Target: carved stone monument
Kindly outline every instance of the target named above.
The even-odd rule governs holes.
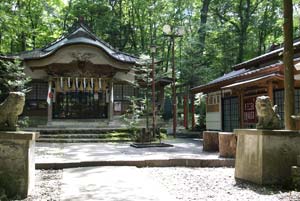
[[[22,113],[25,101],[25,97],[24,93],[18,92],[11,92],[6,100],[0,104],[0,123],[1,127],[0,136],[0,190],[2,189],[7,197],[10,199],[24,199],[30,194],[34,186],[34,180],[35,168],[34,155],[35,139],[38,138],[39,134],[35,132],[16,131],[18,116]]]
[[[270,98],[267,96],[261,96],[256,98],[256,109],[258,118],[258,122],[256,126],[257,129],[279,129],[280,127],[280,118],[278,114],[277,113],[277,106],[276,104],[273,108]]]
[[[0,104],[0,129],[3,130],[7,130],[14,131],[17,129],[17,125],[18,116],[23,113],[23,109],[25,102],[25,94],[21,92],[10,92],[8,97],[7,98],[4,102]]]
[[[256,103],[256,107],[258,118],[257,129],[235,129],[234,132],[237,136],[237,145],[235,165],[235,178],[252,182],[259,184],[273,185],[284,185],[286,186],[290,184],[292,172],[290,167],[297,164],[297,155],[300,155],[300,136],[299,131],[281,130],[274,130],[280,128],[280,119],[276,111],[276,106],[273,108],[269,97],[265,96],[257,97]]]

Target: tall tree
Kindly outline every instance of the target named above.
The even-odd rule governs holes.
[[[202,0],[202,6],[200,18],[200,27],[198,31],[199,32],[199,36],[200,48],[199,53],[202,57],[205,46],[205,41],[207,29],[206,23],[207,25],[207,19],[208,15],[209,7],[211,0]]]
[[[294,54],[293,47],[293,7],[292,0],[285,0],[283,1],[284,13],[284,26],[283,24],[284,32],[284,51],[283,55],[284,67],[284,74],[285,78],[284,81],[285,95],[284,99],[285,123],[285,128],[289,130],[295,130],[296,126],[295,125],[295,121],[290,117],[295,114],[295,101],[293,97],[295,97],[294,94],[295,94],[294,89],[294,71],[293,58]]]

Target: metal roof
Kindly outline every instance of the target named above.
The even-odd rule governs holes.
[[[62,47],[70,45],[78,44],[82,44],[91,45],[99,48],[103,50],[107,54],[114,59],[121,62],[136,64],[138,59],[138,57],[119,51],[100,39],[96,36],[88,29],[84,25],[80,24],[75,30],[60,38],[54,42],[40,49],[36,49],[31,51],[23,52],[17,55],[13,55],[9,57],[16,56],[21,59],[27,60],[44,58],[52,54]]]

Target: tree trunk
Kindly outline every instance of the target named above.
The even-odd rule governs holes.
[[[293,70],[294,72],[293,59],[294,52],[293,49],[293,7],[292,0],[285,0],[283,1],[284,13],[284,51],[283,55],[284,67],[284,86],[285,90],[284,105],[284,112],[285,129],[291,130],[295,130],[295,121],[290,116],[295,114],[294,97],[294,75]]]
[[[199,56],[202,56],[205,47],[205,43],[206,33],[207,32],[206,27],[207,19],[208,15],[209,5],[211,1],[212,0],[202,0],[202,5],[200,21],[200,27],[198,31],[199,35],[199,44],[200,42]]]

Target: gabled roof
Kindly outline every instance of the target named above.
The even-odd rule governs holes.
[[[262,75],[266,75],[278,72],[280,72],[280,66],[283,66],[282,62],[278,62],[278,63],[267,66],[261,68],[250,70],[252,69],[243,69],[235,70],[206,84],[198,86],[195,87],[191,89],[193,93],[206,92],[212,91],[211,92],[218,90],[221,90],[221,88],[227,85],[233,84],[237,82],[242,80],[251,79],[262,76]]]
[[[13,55],[9,57],[16,57],[20,59],[25,60],[40,59],[48,56],[54,53],[62,47],[75,44],[84,44],[93,46],[97,47],[101,49],[109,56],[117,61],[127,63],[136,64],[138,58],[132,55],[119,51],[115,49],[107,43],[103,41],[96,36],[86,27],[82,24],[80,24],[74,29],[54,42],[40,49],[37,49],[30,51],[23,52],[17,55]]]
[[[255,67],[258,65],[266,63],[270,61],[272,61],[279,60],[282,56],[284,48],[282,46],[281,48],[274,50],[264,54],[251,59],[235,65],[234,64],[233,69],[238,70],[238,69]],[[299,52],[300,50],[300,41],[296,42],[294,42],[293,45],[295,53]]]

